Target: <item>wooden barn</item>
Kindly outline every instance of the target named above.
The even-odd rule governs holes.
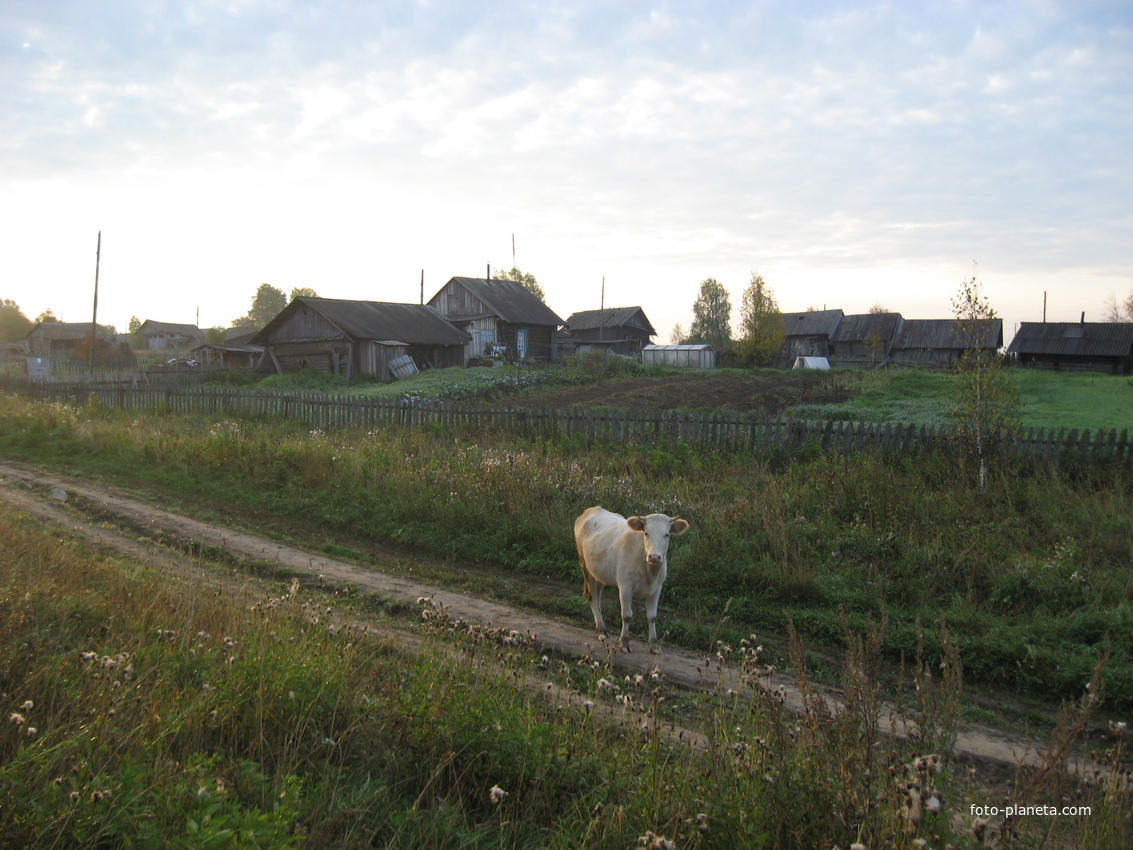
[[[892,344],[899,334],[903,319],[899,313],[871,313],[843,316],[830,340],[830,351],[828,358],[834,366],[866,366],[885,362],[889,356]]]
[[[981,350],[992,353],[997,352],[1003,345],[1002,319],[963,321],[952,319],[920,320],[906,319],[890,351],[890,361],[901,365],[945,368],[955,363],[966,351]]]
[[[1023,322],[1007,350],[1009,355],[1017,359],[1021,364],[1058,370],[1064,369],[1097,370],[1128,374],[1133,370],[1133,323],[1033,323]]]
[[[391,378],[390,363],[405,355],[410,356],[418,369],[465,365],[465,350],[469,337],[429,306],[424,305],[305,297],[295,299],[251,339],[251,344],[264,347],[259,368],[288,374],[306,368],[351,377],[370,375],[383,379]]]
[[[89,340],[92,326],[90,322],[49,322],[37,322],[27,334],[25,341],[28,353],[38,357],[71,357]],[[100,336],[106,341],[110,342],[111,336],[107,327],[98,326]]]
[[[599,349],[611,354],[639,357],[644,347],[650,344],[650,338],[657,334],[640,306],[628,307],[581,311],[572,314],[563,325],[559,342],[560,354],[565,357],[589,349]]]
[[[829,357],[831,350],[831,341],[844,315],[841,309],[819,311],[815,310],[783,314],[785,339],[774,364],[781,367],[791,366],[800,357]]]
[[[517,351],[517,342],[522,338],[526,340],[526,359],[538,362],[550,362],[556,358],[556,333],[563,320],[520,283],[512,281],[462,277],[452,277],[427,304],[468,335],[465,360],[493,355],[514,359]]]

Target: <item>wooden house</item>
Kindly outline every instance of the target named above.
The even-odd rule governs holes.
[[[979,350],[991,353],[997,352],[1003,345],[1002,319],[993,319],[970,321],[962,321],[954,319],[942,319],[928,320],[906,319],[898,336],[891,346],[890,357],[893,362],[901,365],[945,368],[951,366],[967,351]]]
[[[147,320],[138,329],[136,336],[144,341],[144,347],[149,350],[185,352],[205,343],[205,333],[195,325]]]
[[[351,377],[370,375],[383,379],[391,378],[390,363],[408,354],[419,369],[465,365],[465,348],[470,337],[449,322],[434,309],[426,305],[304,297],[295,299],[251,339],[250,344],[264,347],[260,368],[288,374],[306,368]]]
[[[466,360],[497,354],[512,360],[517,354],[518,342],[526,341],[526,359],[541,362],[550,362],[556,358],[556,332],[563,322],[549,307],[519,283],[513,281],[460,277],[452,277],[427,304],[468,335]]]
[[[871,313],[843,316],[830,340],[830,351],[828,357],[832,364],[838,366],[865,366],[882,363],[889,357],[893,341],[898,337],[903,321],[901,315],[896,313]]]
[[[831,352],[831,339],[836,331],[844,315],[841,309],[819,311],[815,310],[783,314],[785,338],[774,364],[781,367],[788,367],[795,363],[798,357],[815,357],[828,358]]]
[[[1083,323],[1022,323],[1007,350],[1008,354],[1018,360],[1021,364],[1059,370],[1068,369],[1101,370],[1127,374],[1133,371],[1133,323]]]
[[[657,334],[640,306],[574,312],[563,325],[559,342],[559,354],[564,357],[590,349],[599,349],[608,353],[639,358],[643,348],[650,344],[650,338]]]

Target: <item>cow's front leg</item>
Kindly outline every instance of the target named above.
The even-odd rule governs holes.
[[[619,586],[619,595],[622,619],[622,626],[620,640],[620,648],[627,652],[631,652],[630,641],[630,623],[633,615],[632,600],[632,588]]]
[[[648,624],[648,637],[650,652],[654,654],[661,654],[661,650],[658,642],[655,623],[657,615],[660,591],[646,598],[646,609]]]

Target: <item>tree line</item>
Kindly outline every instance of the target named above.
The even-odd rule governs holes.
[[[701,282],[698,295],[693,304],[693,321],[687,333],[679,323],[674,328],[671,341],[676,344],[710,344],[719,352],[725,352],[734,357],[737,365],[754,367],[771,365],[785,338],[785,332],[778,303],[770,287],[760,274],[753,272],[741,298],[740,323],[737,336],[733,336],[731,321],[732,304],[728,291],[717,279],[710,277]]]

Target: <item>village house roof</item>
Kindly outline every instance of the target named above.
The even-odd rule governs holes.
[[[587,330],[594,330],[632,325],[648,331],[651,336],[656,335],[656,331],[648,320],[640,306],[580,311],[571,314],[564,324],[564,329],[568,332]]]
[[[488,307],[499,318],[514,325],[549,325],[556,328],[563,324],[563,320],[543,302],[518,282],[505,280],[453,277],[446,286],[456,284],[465,288]],[[474,317],[468,316],[451,316],[450,319],[465,319]]]
[[[1048,355],[1078,357],[1127,357],[1133,354],[1133,323],[1037,323],[1023,322],[1008,348],[1008,353],[1020,355]]]
[[[869,313],[843,316],[831,338],[834,343],[842,342],[863,341],[875,337],[885,340],[893,339],[902,320],[901,315],[896,313]]]
[[[295,310],[306,308],[314,311],[340,330],[344,336],[357,340],[395,341],[407,344],[464,345],[470,336],[455,327],[433,308],[426,305],[307,297],[300,297],[293,300],[251,340],[251,344],[262,345],[271,341],[271,332],[286,320],[286,316]]]
[[[844,315],[841,309],[816,311],[815,310],[782,314],[786,336],[811,336],[832,337]]]
[[[996,350],[1003,345],[1002,319],[993,319],[970,321],[961,321],[953,319],[906,319],[893,347],[902,350],[950,349],[955,350],[989,349]]]
[[[199,344],[205,342],[205,334],[199,327],[193,324],[164,322],[153,320],[147,320],[140,325],[137,332],[142,337],[158,336],[181,337]]]

